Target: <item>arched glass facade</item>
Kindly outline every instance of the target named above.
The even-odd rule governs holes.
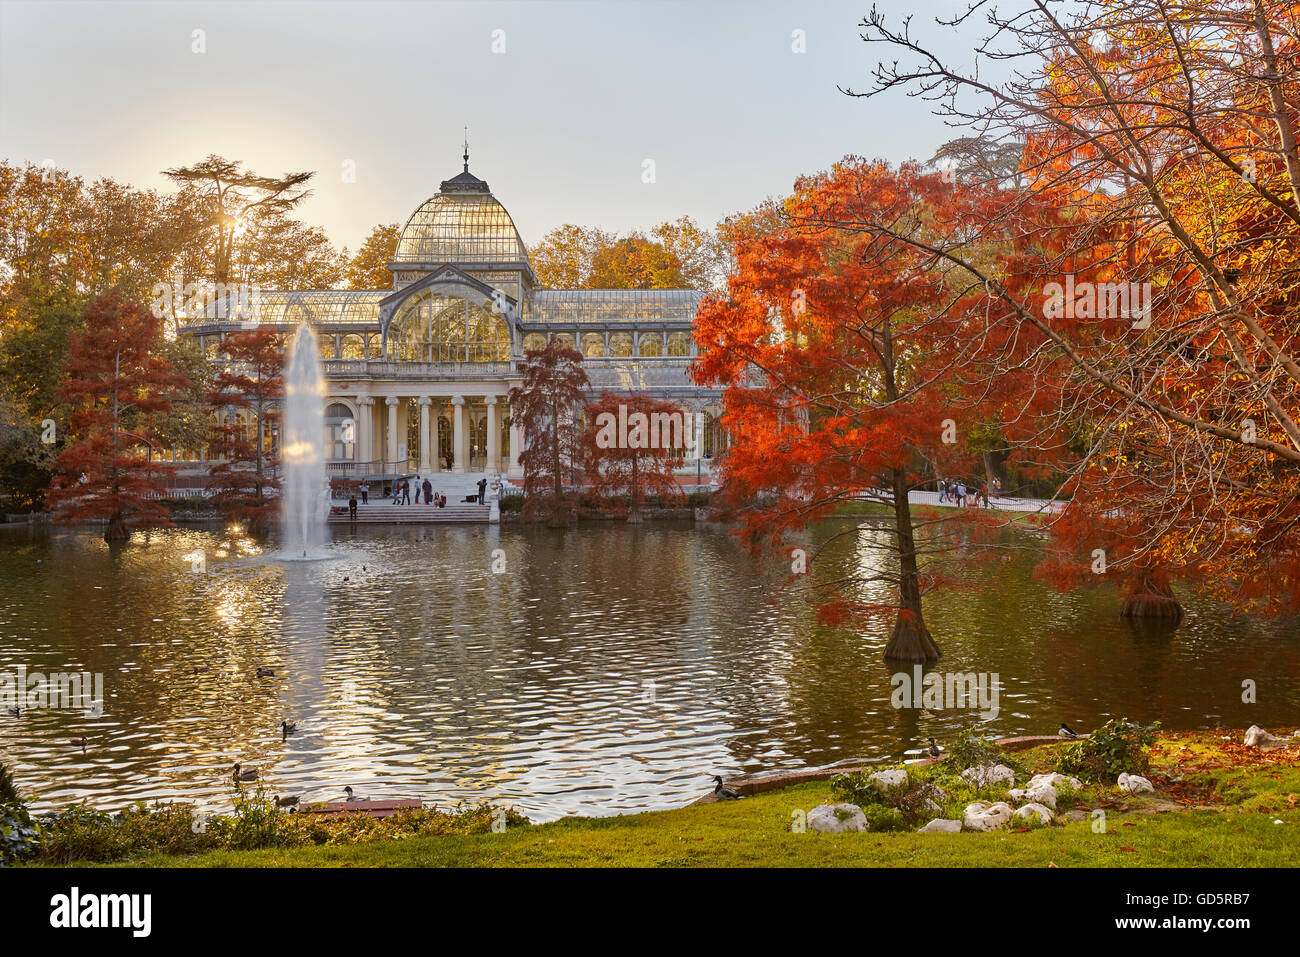
[[[388,358],[395,361],[414,362],[485,362],[509,360],[511,339],[508,325],[504,317],[489,305],[481,305],[461,297],[425,292],[413,296],[404,302],[391,323],[388,334]]]

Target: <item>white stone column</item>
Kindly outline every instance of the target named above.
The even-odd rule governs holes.
[[[420,458],[419,471],[423,474],[429,473],[432,469],[430,454],[431,450],[429,439],[430,411],[432,400],[430,396],[421,396],[419,400],[420,412]]]
[[[522,477],[522,472],[519,457],[522,451],[523,431],[514,421],[513,416],[510,428],[510,441],[508,475],[512,477]]]
[[[465,407],[465,399],[463,395],[454,395],[451,400],[454,407],[453,464],[453,473],[466,473],[467,445],[467,437]]]
[[[497,416],[497,395],[487,395],[484,400],[486,405],[486,472],[500,472],[500,429]]]
[[[373,457],[373,441],[371,435],[373,420],[373,396],[360,396],[358,400],[358,413],[356,427],[356,462],[363,463],[370,461]]]
[[[388,427],[386,460],[395,470],[398,453],[397,411],[400,400],[395,396],[388,396],[385,401],[388,409]]]
[[[431,410],[431,422],[429,436],[429,444],[431,460],[431,472],[443,472],[439,429],[440,412],[443,405],[442,397],[435,396],[436,403]]]

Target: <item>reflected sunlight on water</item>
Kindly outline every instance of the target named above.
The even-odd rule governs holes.
[[[723,532],[688,526],[604,523],[571,531],[464,526],[368,528],[335,531],[327,562],[280,562],[237,530],[176,529],[143,536],[114,552],[91,532],[22,530],[0,532],[0,669],[103,671],[107,696],[102,718],[61,710],[0,717],[0,752],[40,808],[83,798],[100,807],[170,797],[227,804],[232,763],[259,768],[270,792],[298,793],[308,800],[338,799],[347,783],[368,797],[511,801],[536,821],[573,813],[600,814],[679,806],[709,789],[709,776],[902,757],[933,732],[942,742],[969,714],[891,708],[889,670],[880,658],[888,628],[867,635],[819,626],[810,611],[782,591],[779,573],[758,574]],[[1114,714],[1163,721],[1167,727],[1294,725],[1300,712],[1300,660],[1295,623],[1233,619],[1219,608],[1192,600],[1187,621],[1175,632],[1134,630],[1116,616],[1115,596],[1106,589],[1058,596],[1031,580],[1035,552],[1030,539],[1011,561],[973,569],[977,587],[927,598],[927,619],[945,654],[938,670],[999,672],[1003,686],[995,733],[1051,733],[1062,719],[1088,728]],[[862,532],[831,547],[821,567],[849,568],[867,561]],[[1239,684],[1247,676],[1260,682],[1260,704],[1242,705]],[[491,574],[494,548],[506,552],[506,574]],[[278,726],[284,717],[298,722],[299,732],[283,741]],[[84,734],[90,740],[85,754],[70,743]]]

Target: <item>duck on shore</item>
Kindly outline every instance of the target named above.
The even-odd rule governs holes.
[[[733,789],[725,786],[721,776],[714,776],[715,787],[713,792],[718,799],[725,800],[739,799],[743,796]]]
[[[1060,737],[1073,739],[1078,737],[1077,733],[1070,728],[1062,721],[1058,733]]]
[[[929,746],[928,753],[931,758],[940,758],[942,749],[937,745],[933,736],[928,736]]]

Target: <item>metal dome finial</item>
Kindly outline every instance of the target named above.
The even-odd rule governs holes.
[[[467,124],[464,128],[464,151],[463,155],[464,165],[464,172],[468,173],[468,162],[469,158],[468,145],[468,127]]]

